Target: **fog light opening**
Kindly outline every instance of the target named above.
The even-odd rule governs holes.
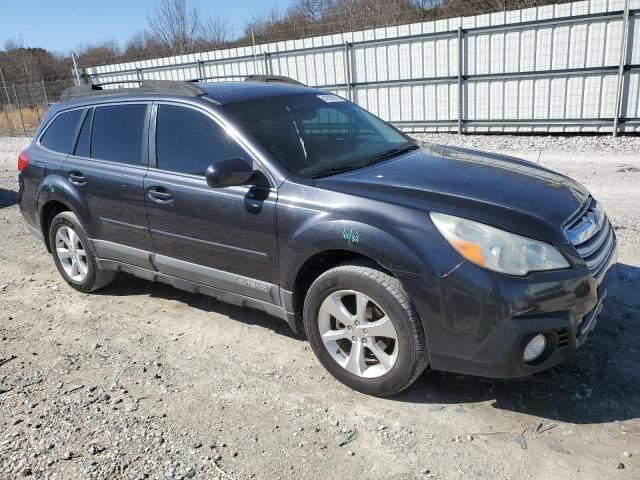
[[[544,352],[546,348],[547,343],[545,335],[541,334],[536,334],[527,344],[524,350],[523,357],[524,361],[528,363],[534,362],[541,357]]]

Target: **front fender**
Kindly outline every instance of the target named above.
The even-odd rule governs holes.
[[[372,259],[388,270],[405,272],[418,274],[431,273],[430,268],[418,254],[411,247],[390,234],[374,226],[359,222],[344,220],[329,220],[320,222],[306,222],[297,229],[283,244],[282,266],[283,278],[282,286],[287,290],[292,290],[298,273],[303,264],[314,255],[323,251],[336,250],[350,251],[368,257]]]

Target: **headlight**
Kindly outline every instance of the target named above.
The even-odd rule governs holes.
[[[466,259],[480,266],[499,272],[522,276],[532,271],[536,271],[560,269],[569,267],[569,263],[561,253],[551,245],[516,235],[484,224],[461,218],[431,211],[430,217],[438,230],[453,247]]]

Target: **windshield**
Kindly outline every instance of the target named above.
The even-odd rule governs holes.
[[[383,160],[406,149],[417,148],[412,141],[394,128],[356,105],[332,94],[306,93],[258,99],[228,104],[223,107],[239,121],[244,128],[255,137],[264,148],[291,173],[307,178],[324,176],[361,167],[374,162]]]

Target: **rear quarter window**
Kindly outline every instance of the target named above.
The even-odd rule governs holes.
[[[50,150],[64,154],[68,154],[70,150],[81,115],[84,110],[81,109],[71,111],[62,113],[53,120],[46,130],[40,141],[41,145]]]

